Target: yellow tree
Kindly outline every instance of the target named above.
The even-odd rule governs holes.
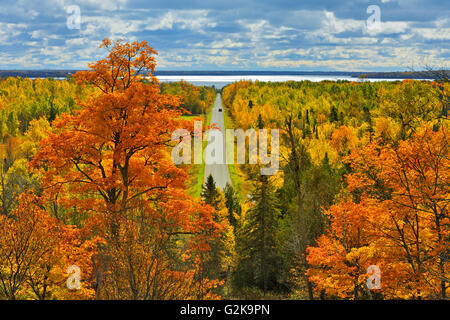
[[[95,252],[95,238],[91,241],[82,241],[79,232],[69,226],[63,225],[42,210],[40,201],[33,195],[25,193],[19,197],[19,203],[10,218],[0,214],[0,294],[6,299],[28,299],[33,298],[40,299],[59,298],[63,297],[71,299],[80,298],[84,299],[92,297],[94,293],[91,280],[92,262],[90,258]],[[71,265],[77,265],[84,270],[79,291],[70,291],[65,284],[67,278],[66,269]]]
[[[425,83],[419,81],[405,80],[401,84],[397,86],[392,90],[388,91],[383,89],[380,90],[379,99],[381,106],[380,110],[381,114],[391,117],[400,124],[400,139],[407,139],[423,122],[432,120],[437,118],[441,110],[441,104],[438,99],[434,88]]]
[[[366,268],[373,263],[381,269],[382,279],[381,293],[387,298],[447,298],[449,289],[449,270],[447,263],[450,236],[448,206],[450,201],[448,180],[450,174],[448,129],[444,127],[434,132],[430,126],[423,126],[410,139],[391,145],[382,146],[377,143],[370,144],[361,150],[355,150],[348,158],[353,172],[347,177],[348,189],[353,193],[358,204],[342,201],[327,211],[331,221],[331,226],[328,232],[318,239],[318,248],[309,248],[308,262],[313,266],[309,272],[312,281],[320,288],[333,295],[348,297],[350,292],[355,292],[355,288],[361,292]],[[361,297],[357,293],[354,298]]]
[[[64,114],[54,122],[55,131],[42,141],[41,149],[33,161],[35,167],[44,169],[42,182],[45,196],[66,206],[74,207],[80,212],[90,213],[87,223],[94,234],[102,235],[107,243],[103,245],[97,264],[96,294],[98,298],[128,298],[139,299],[156,298],[160,299],[179,297],[163,289],[161,278],[165,276],[167,288],[179,285],[179,270],[190,276],[186,281],[201,282],[195,274],[195,261],[197,253],[208,249],[206,242],[213,237],[218,226],[212,219],[212,207],[199,205],[185,193],[186,171],[174,165],[168,152],[171,134],[175,129],[188,128],[192,123],[181,118],[183,111],[179,106],[180,100],[176,97],[161,93],[156,79],[152,73],[155,67],[154,50],[145,42],[124,43],[119,40],[114,43],[107,39],[100,45],[108,50],[107,58],[89,65],[90,70],[79,72],[74,76],[81,83],[87,83],[98,88],[100,94],[92,95],[86,102],[78,101],[82,108],[71,115]],[[181,253],[190,252],[188,261],[180,261]],[[143,82],[150,77],[151,83]],[[178,252],[174,256],[171,251]]]

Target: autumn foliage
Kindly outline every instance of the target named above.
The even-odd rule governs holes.
[[[90,65],[90,71],[78,72],[75,76],[80,83],[86,83],[97,87],[100,92],[85,101],[79,101],[81,108],[72,114],[63,114],[54,124],[54,132],[42,141],[40,151],[32,162],[35,167],[42,169],[43,197],[63,208],[74,208],[75,214],[85,215],[84,227],[90,235],[102,237],[106,243],[99,246],[99,254],[95,257],[96,271],[95,285],[97,298],[118,299],[138,299],[203,298],[216,283],[196,277],[198,253],[208,250],[207,240],[215,236],[216,224],[212,219],[213,208],[197,203],[185,194],[186,172],[172,163],[168,149],[170,145],[170,135],[175,129],[190,126],[190,122],[180,119],[183,111],[179,106],[181,100],[177,97],[161,93],[156,79],[152,75],[155,65],[153,54],[157,53],[144,42],[125,43],[106,40],[102,44],[109,52],[107,58]],[[147,76],[151,78],[151,83],[143,82]]]
[[[99,46],[107,51],[106,56],[66,80],[6,78],[0,81],[0,299],[216,299],[220,298],[369,299],[447,299],[450,293],[449,246],[449,189],[448,82],[408,81],[351,82],[339,81],[270,83],[239,81],[222,88],[225,124],[246,130],[263,128],[280,129],[280,170],[269,178],[261,178],[258,166],[248,164],[229,166],[233,186],[218,191],[212,175],[202,188],[201,199],[191,197],[201,169],[174,165],[170,156],[172,131],[183,128],[192,132],[193,124],[187,114],[206,116],[216,94],[216,88],[195,86],[185,82],[159,83],[155,75],[156,51],[145,42],[105,41]],[[379,270],[380,286],[371,287],[374,267]]]
[[[30,194],[21,194],[19,201],[19,205],[13,212],[11,217],[0,215],[0,263],[1,267],[0,278],[0,292],[2,296],[11,299],[84,299],[93,298],[95,292],[91,285],[93,266],[91,258],[96,252],[96,244],[99,240],[94,237],[89,240],[83,239],[79,230],[74,226],[62,224],[43,210],[41,204],[35,196]],[[69,265],[78,265],[83,271],[83,286],[78,290],[69,290],[66,285],[67,275],[66,270]]]
[[[357,193],[360,201],[343,200],[329,209],[327,213],[331,221],[330,232],[318,238],[318,247],[309,249],[308,261],[313,267],[309,273],[318,290],[324,290],[329,294],[344,298],[359,298],[367,293],[363,286],[367,277],[366,270],[370,265],[377,265],[382,271],[382,285],[381,292],[385,298],[409,299],[414,298],[444,298],[449,294],[447,261],[449,252],[448,243],[450,234],[448,209],[449,201],[449,143],[448,130],[444,128],[435,132],[425,125],[411,139],[399,142],[397,146],[381,146],[374,143],[361,150],[356,150],[347,158],[354,170],[347,178],[349,191]]]
[[[281,269],[292,276],[283,278],[296,297],[330,299],[447,299],[450,293],[449,246],[449,146],[446,97],[449,87],[447,82],[438,84],[421,81],[354,83],[325,81],[320,83],[302,82],[268,83],[241,81],[228,86],[223,90],[224,102],[229,108],[236,127],[254,127],[261,118],[266,127],[281,128],[280,158],[282,169],[281,182],[276,189],[282,216],[277,222],[278,249],[285,259]],[[380,271],[380,288],[369,287],[366,282],[373,280],[369,266],[376,266]],[[239,168],[251,180],[251,169],[244,165]]]

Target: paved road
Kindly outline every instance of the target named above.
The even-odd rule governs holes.
[[[213,177],[217,187],[219,187],[223,190],[227,182],[231,184],[231,182],[227,164],[205,164],[205,174],[204,176],[205,182],[210,173]],[[222,131],[224,151],[223,154],[225,158],[225,141],[224,120],[223,109],[222,104],[221,95],[217,94],[213,109],[212,110],[211,121],[211,125],[215,123],[218,128]],[[219,109],[222,109],[223,111],[219,112]],[[222,162],[225,163],[225,160]],[[213,143],[213,141],[210,142]]]

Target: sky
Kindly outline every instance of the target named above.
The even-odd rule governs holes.
[[[437,68],[448,68],[450,59],[450,0],[243,0],[65,0],[0,0],[0,69],[85,69],[88,63],[105,57],[105,50],[97,48],[103,38],[131,41],[147,41],[157,52],[157,70],[252,70],[305,71],[401,71],[412,69],[422,69],[426,66]]]

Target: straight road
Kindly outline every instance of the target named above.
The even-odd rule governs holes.
[[[224,158],[224,164],[205,164],[204,182],[206,182],[207,177],[211,174],[213,177],[217,187],[219,187],[223,191],[227,183],[231,183],[228,167]],[[223,148],[224,146],[223,155],[225,159],[225,151],[225,137],[224,118],[224,110],[222,104],[221,95],[217,93],[214,105],[211,112],[212,112],[210,124],[213,124],[221,130],[223,139]],[[214,144],[214,141],[209,142]],[[220,108],[223,111],[219,111]]]

